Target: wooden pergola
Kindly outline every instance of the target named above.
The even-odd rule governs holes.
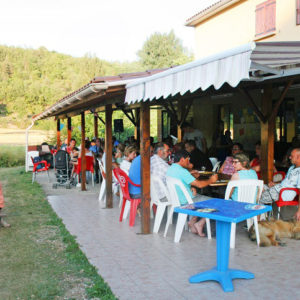
[[[60,120],[67,119],[68,141],[71,137],[71,117],[81,114],[81,144],[84,145],[85,137],[85,112],[92,112],[94,116],[94,134],[98,137],[98,120],[104,122],[98,115],[98,112],[105,112],[105,140],[106,164],[106,208],[113,208],[112,177],[112,110],[122,110],[138,130],[135,133],[140,135],[141,172],[142,198],[141,204],[142,212],[141,232],[147,234],[151,232],[150,227],[150,107],[155,106],[160,106],[175,117],[178,128],[178,138],[180,142],[182,136],[180,127],[187,115],[194,101],[201,101],[205,96],[221,95],[227,93],[238,93],[241,97],[254,111],[260,121],[261,129],[261,142],[262,146],[261,167],[262,178],[268,183],[272,178],[274,159],[274,138],[275,120],[279,108],[291,86],[300,83],[300,70],[285,76],[265,76],[272,70],[266,69],[264,73],[254,75],[263,80],[251,81],[240,81],[238,85],[233,87],[226,83],[217,89],[210,87],[205,90],[199,88],[193,92],[189,91],[182,95],[178,93],[167,97],[160,97],[156,99],[139,101],[130,104],[126,103],[125,98],[127,90],[125,85],[134,80],[149,78],[164,74],[163,70],[155,70],[142,73],[124,74],[119,76],[94,78],[90,83],[62,99],[42,113],[34,117],[34,121],[55,116],[57,124],[57,142],[58,148],[60,143]],[[84,147],[82,147],[82,174],[81,189],[86,191],[85,180],[85,173],[86,167],[85,162]],[[262,91],[261,106],[259,107],[253,97],[253,91]],[[274,95],[274,89],[278,90],[279,86],[283,90],[273,105]]]

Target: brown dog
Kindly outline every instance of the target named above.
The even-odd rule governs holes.
[[[258,226],[260,237],[260,247],[264,247],[272,245],[275,246],[281,245],[279,246],[286,246],[279,238],[291,238],[299,240],[300,238],[300,222],[293,221],[273,220],[270,221],[262,221],[258,222]],[[249,238],[253,241],[257,240],[256,239],[255,229],[253,224],[249,230]]]

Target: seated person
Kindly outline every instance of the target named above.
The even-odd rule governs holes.
[[[243,152],[243,148],[242,144],[238,143],[234,143],[231,150],[232,156],[227,156],[219,171],[219,173],[220,173],[232,176],[236,171],[233,164],[233,156],[236,154]]]
[[[293,165],[289,169],[284,180],[278,184],[273,183],[275,182],[271,182],[267,185],[264,185],[264,187],[260,201],[260,203],[265,204],[272,204],[274,201],[278,201],[279,197],[279,193],[281,189],[287,187],[296,188],[300,188],[300,148],[296,148],[291,152],[290,159]],[[293,200],[296,194],[294,191],[286,191],[282,193],[282,197],[284,201],[289,201]],[[295,217],[300,221],[300,205]]]
[[[136,157],[137,153],[137,148],[134,146],[136,145],[129,145],[125,147],[125,149],[124,153],[125,157],[124,158],[120,164],[120,167],[128,176],[131,165],[131,164],[134,158]]]
[[[156,145],[154,150],[154,154],[155,155],[151,156],[150,163],[151,173],[151,177],[154,176],[160,178],[163,183],[166,184],[166,173],[170,166],[167,162],[169,157],[170,151],[168,144],[161,142]],[[166,197],[164,191],[160,189],[160,186],[157,186],[158,190],[157,190],[159,198],[160,199],[162,199]]]
[[[121,143],[119,143],[116,147],[115,159],[116,163],[120,165],[120,164],[123,160],[124,159],[124,155],[125,145]]]
[[[190,155],[190,163],[193,164],[193,168],[197,170],[203,170],[212,171],[213,166],[207,155],[205,154],[200,150],[196,147],[196,144],[194,140],[187,140],[189,141],[185,142],[185,149]]]
[[[133,183],[140,185],[141,183],[141,156],[139,155],[132,161],[129,172],[129,177]],[[129,183],[129,193],[131,198],[133,199],[137,199],[141,198],[141,187],[137,187]]]
[[[258,179],[261,179],[261,168],[260,164],[261,158],[261,142],[259,141],[255,144],[255,148],[256,156],[250,163],[250,167],[257,173]],[[274,165],[273,173],[277,172],[277,171]]]
[[[188,152],[184,150],[182,150],[175,153],[174,158],[174,163],[171,165],[166,174],[168,176],[181,180],[183,184],[195,202],[209,199],[209,197],[202,195],[196,195],[196,188],[203,188],[217,181],[219,175],[215,174],[213,175],[207,180],[198,180],[193,176],[192,176],[188,170],[190,156]],[[203,218],[197,222],[197,217],[193,217],[189,222],[189,226],[192,232],[200,235],[201,236],[205,236],[203,232],[203,228],[205,223],[205,218]],[[178,197],[181,205],[184,205],[188,203],[182,191],[178,187],[177,191]]]
[[[246,154],[242,153],[238,153],[233,156],[233,163],[235,171],[236,172],[232,175],[231,180],[255,179],[258,179],[256,172],[254,170],[250,169],[250,163],[249,158]],[[231,192],[230,199],[237,201],[238,199],[238,193],[237,188],[234,188]]]

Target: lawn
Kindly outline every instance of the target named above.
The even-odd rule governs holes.
[[[1,145],[0,143],[0,167],[5,167],[24,166],[25,164],[25,146],[15,145]]]
[[[0,228],[0,299],[116,299],[109,287],[97,273],[95,268],[89,264],[88,260],[79,248],[73,236],[70,235],[63,224],[50,207],[41,188],[37,183],[31,185],[31,173],[24,173],[24,168],[0,168],[0,179],[2,183],[6,205],[3,212],[7,214],[6,221],[11,224],[10,228]]]

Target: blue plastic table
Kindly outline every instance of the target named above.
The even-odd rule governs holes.
[[[200,202],[194,203],[195,208],[214,208],[219,211],[209,213],[199,212],[195,210],[185,209],[177,206],[173,211],[180,213],[216,220],[216,237],[217,247],[216,251],[217,257],[217,266],[207,271],[194,275],[189,278],[190,283],[197,283],[212,280],[219,282],[226,293],[234,290],[232,280],[237,278],[250,279],[254,279],[254,274],[246,271],[228,268],[229,258],[231,223],[237,223],[269,211],[272,209],[271,206],[266,206],[262,209],[254,210],[245,209],[245,206],[253,204],[239,202],[228,200],[214,198],[212,199]]]

